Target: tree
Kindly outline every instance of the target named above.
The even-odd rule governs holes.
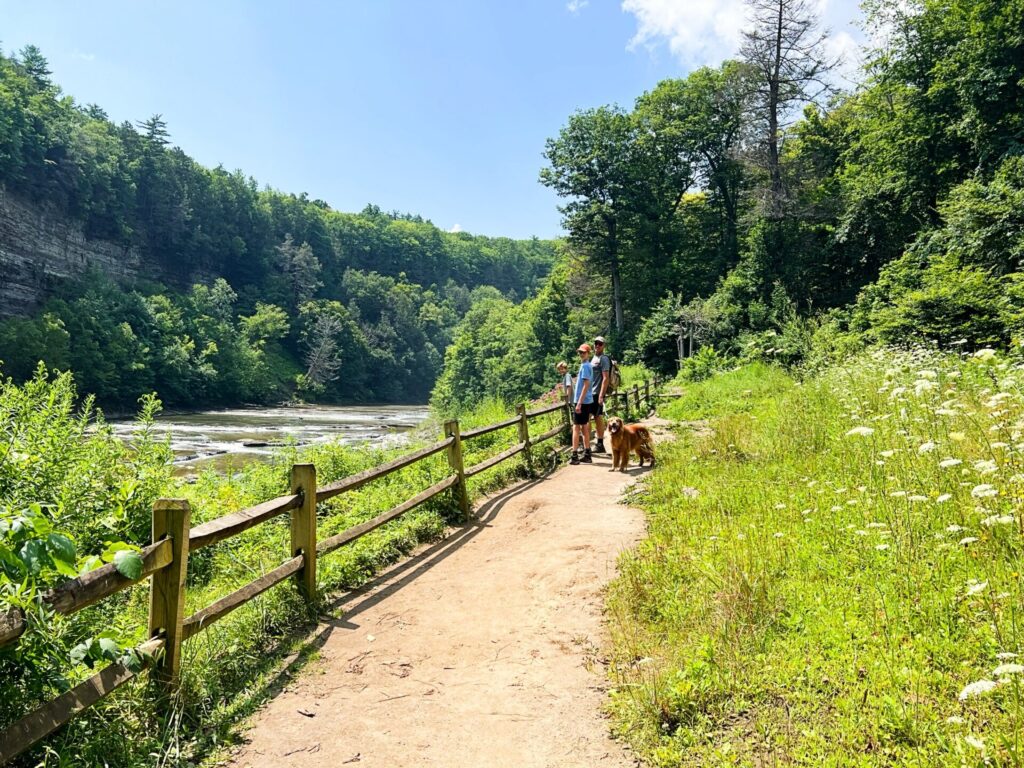
[[[741,192],[745,178],[742,156],[744,138],[749,131],[748,122],[754,88],[752,67],[742,62],[728,60],[717,69],[705,67],[695,71],[686,78],[661,81],[654,90],[641,96],[637,103],[637,112],[643,116],[651,131],[663,136],[686,156],[696,181],[708,191],[713,206],[720,211],[721,236],[726,264],[734,264],[738,255],[738,224]]]
[[[771,219],[782,218],[786,195],[780,160],[780,148],[785,128],[799,106],[820,99],[830,88],[825,78],[837,62],[825,58],[824,45],[827,34],[818,30],[818,18],[810,0],[747,0],[753,26],[744,35],[741,51],[743,58],[753,69],[763,134],[764,158],[770,181],[767,198],[767,213]]]
[[[20,64],[24,71],[34,80],[38,87],[43,88],[50,86],[49,76],[52,74],[47,61],[37,46],[29,44],[23,47],[20,53]]]
[[[341,319],[333,313],[323,312],[317,316],[308,334],[305,357],[306,372],[302,374],[298,383],[300,388],[313,393],[323,392],[326,385],[338,377],[342,363],[341,352],[337,337],[344,327]]]
[[[138,123],[139,128],[148,142],[155,146],[163,147],[170,143],[170,135],[167,129],[167,123],[162,118],[162,114],[154,114],[149,118]]]
[[[296,247],[291,234],[286,234],[284,241],[276,247],[279,264],[288,279],[293,306],[297,308],[311,299],[322,285],[319,279],[322,267],[307,241]]]
[[[623,231],[633,211],[634,179],[633,160],[635,125],[629,115],[617,107],[602,107],[575,113],[556,138],[547,141],[544,155],[550,165],[541,171],[540,182],[571,200],[560,208],[572,240],[583,248],[593,263],[607,272],[611,279],[615,329],[621,333],[624,328],[620,263]]]

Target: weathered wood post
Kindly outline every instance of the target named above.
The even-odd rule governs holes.
[[[524,403],[516,406],[515,410],[520,419],[517,425],[519,443],[520,442],[524,444],[524,456],[528,474],[533,477],[533,466],[531,457],[529,431],[526,404]]]
[[[638,384],[634,384],[633,392],[637,413],[639,416],[642,412],[641,407],[639,388]]]
[[[190,505],[186,499],[159,499],[154,502],[152,512],[152,537],[153,543],[168,537],[172,543],[172,561],[152,575],[149,617],[149,637],[161,635],[165,638],[164,651],[153,672],[154,678],[169,696],[177,690],[180,677],[182,643],[190,526]]]
[[[316,493],[317,485],[315,464],[293,464],[291,471],[291,492],[302,496],[302,504],[291,511],[291,557],[302,554],[304,567],[294,575],[301,594],[308,605],[315,603],[317,595],[316,568]]]
[[[646,412],[650,413],[653,410],[652,405],[650,389],[650,382],[647,378],[644,381],[644,396],[646,407]]]
[[[458,477],[458,481],[454,489],[456,500],[461,512],[463,522],[468,522],[471,514],[471,509],[466,481],[459,423],[456,419],[444,422],[444,433],[446,438],[450,437],[454,438],[452,443],[447,450],[447,456],[450,467]]]

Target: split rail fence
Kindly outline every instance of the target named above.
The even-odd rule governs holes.
[[[533,473],[531,448],[568,431],[571,415],[567,402],[531,410],[520,404],[513,418],[461,432],[457,419],[444,423],[444,439],[409,454],[318,488],[314,464],[293,464],[289,493],[194,527],[190,525],[191,508],[185,499],[157,499],[152,512],[152,543],[142,549],[142,572],[135,580],[121,575],[111,563],[62,584],[42,597],[47,607],[58,614],[69,615],[147,579],[151,579],[148,640],[135,649],[166,696],[174,693],[178,685],[183,643],[246,603],[291,577],[309,605],[317,600],[316,577],[317,559],[354,541],[446,491],[451,491],[464,523],[472,514],[466,480],[522,453],[528,470]],[[188,617],[184,615],[189,554],[232,537],[285,513],[290,513],[290,557],[278,567]],[[450,475],[390,510],[328,538],[317,540],[317,504],[362,486],[441,452],[446,452]],[[139,674],[117,661],[0,732],[0,765],[6,763]],[[474,465],[464,466],[463,442],[512,426],[518,426],[516,444]],[[657,379],[611,394],[609,409],[626,415],[643,413],[653,408]],[[17,609],[0,614],[0,647],[16,641],[26,630],[26,616]],[[565,421],[531,438],[530,419],[560,411],[564,412]]]

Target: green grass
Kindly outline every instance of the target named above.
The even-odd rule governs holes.
[[[709,419],[710,432],[681,431],[678,442],[660,446],[660,468],[637,498],[651,518],[649,538],[625,560],[609,599],[615,642],[614,727],[654,766],[754,766],[791,764],[821,766],[1021,765],[1023,676],[996,667],[1024,661],[1024,650],[1021,505],[1024,482],[1022,371],[1006,363],[917,353],[876,352],[802,383],[765,366],[748,366],[686,388],[686,396],[663,410],[675,419]],[[987,679],[1000,684],[982,696],[962,693],[968,685]]]

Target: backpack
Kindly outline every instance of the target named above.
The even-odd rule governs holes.
[[[622,379],[618,361],[614,360],[611,360],[607,387],[606,388],[606,393],[611,393],[617,390],[620,385]]]

